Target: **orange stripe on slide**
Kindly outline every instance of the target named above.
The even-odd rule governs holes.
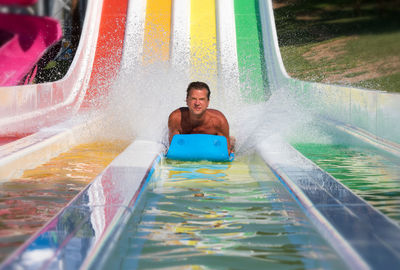
[[[85,96],[82,106],[85,108],[95,106],[100,106],[98,99],[100,97],[108,94],[109,89],[118,72],[122,56],[123,43],[126,25],[126,20],[128,4],[128,0],[104,0],[103,3],[99,33],[93,67],[88,89]]]
[[[171,21],[171,16],[172,0],[147,0],[146,17],[144,35],[143,62],[147,64],[156,62],[157,61],[169,61],[170,43]]]

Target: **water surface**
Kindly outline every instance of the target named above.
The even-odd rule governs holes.
[[[253,158],[246,158],[232,163],[201,163],[163,161],[159,169],[155,172],[134,213],[103,269],[115,268],[124,269],[159,269],[163,268],[182,269],[285,269],[345,269],[337,254],[315,230],[291,196],[283,186],[260,160]]]
[[[339,144],[317,144],[309,143],[307,144],[299,144],[293,145],[304,155],[344,184],[369,203],[395,221],[400,224],[400,158],[391,155],[370,147],[354,146],[350,146]]]

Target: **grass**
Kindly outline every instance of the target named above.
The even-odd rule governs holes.
[[[395,92],[400,92],[400,4],[395,1],[386,1],[384,6],[378,5],[379,1],[373,0],[364,0],[359,10],[354,9],[352,5],[353,1],[337,0],[274,0],[274,11],[279,43],[285,68],[292,77],[303,80],[344,85]]]

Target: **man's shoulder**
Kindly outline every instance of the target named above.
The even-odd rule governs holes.
[[[188,109],[187,107],[181,107],[177,109],[176,109],[170,113],[170,117],[173,116],[181,116],[182,114],[183,113],[189,110]]]
[[[208,113],[212,116],[214,117],[221,118],[225,119],[225,118],[224,114],[220,111],[215,109],[207,109]]]
[[[187,114],[188,110],[188,108],[186,107],[181,107],[171,112],[168,119],[169,119],[169,123],[174,123],[174,122],[178,123],[182,122],[180,121],[185,118],[185,114]]]

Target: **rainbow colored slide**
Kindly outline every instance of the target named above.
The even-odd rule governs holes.
[[[282,63],[278,46],[271,0],[221,0],[107,0],[101,1],[89,0],[84,25],[78,50],[70,70],[62,80],[51,83],[0,88],[0,134],[6,143],[0,146],[0,177],[6,179],[19,174],[23,170],[35,166],[77,144],[89,139],[105,116],[89,114],[93,108],[102,108],[119,76],[145,67],[159,65],[180,72],[190,80],[205,80],[214,89],[215,103],[220,104],[226,100],[261,106],[279,89],[289,88],[300,101],[313,106],[322,106],[321,113],[349,133],[353,132],[366,141],[372,139],[366,135],[375,132],[367,124],[376,111],[386,117],[392,109],[391,105],[373,107],[366,94],[360,90],[298,81],[287,76]],[[166,149],[162,143],[145,138],[137,138],[89,185],[50,221],[27,241],[2,264],[2,269],[28,268],[48,269],[53,268],[93,269],[106,268],[117,244],[123,238],[128,220],[132,219],[145,196],[145,190],[160,171],[171,172],[164,167]],[[400,227],[302,155],[281,138],[265,138],[257,143],[254,155],[271,171],[274,178],[285,189],[316,231],[336,252],[346,267],[353,269],[380,269],[400,264]],[[400,141],[389,129],[380,140],[375,138],[374,143],[396,150],[396,146]],[[264,173],[234,161],[232,166],[244,166],[248,177]],[[384,126],[398,119],[399,114],[390,114],[392,119],[385,118]],[[343,93],[343,100],[333,101],[333,91]],[[358,99],[349,104],[342,101],[351,95],[358,95]],[[354,117],[354,107],[358,108],[358,118],[349,118],[347,111]],[[293,245],[301,240],[291,238]],[[197,171],[188,169],[193,174],[198,177]],[[218,173],[227,168],[219,166]],[[221,224],[215,223],[212,228],[218,228]],[[382,98],[377,94],[371,94],[377,99]]]

